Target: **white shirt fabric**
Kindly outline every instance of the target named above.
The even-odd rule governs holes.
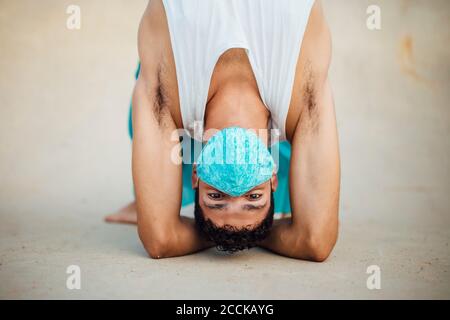
[[[271,115],[270,128],[279,130],[279,141],[286,140],[285,124],[291,98],[296,66],[305,30],[314,0],[163,0],[170,34],[176,69],[181,112],[184,127],[194,139],[201,141],[207,97],[214,68],[221,55],[230,48],[243,48],[247,53],[258,87],[261,98]]]

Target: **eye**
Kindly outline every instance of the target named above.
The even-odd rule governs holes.
[[[211,199],[218,200],[222,199],[222,194],[220,193],[208,193],[208,195]]]
[[[257,200],[261,198],[262,194],[258,194],[254,193],[256,194],[249,194],[247,197],[251,200]]]

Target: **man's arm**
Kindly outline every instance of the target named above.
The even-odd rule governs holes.
[[[139,236],[146,250],[152,258],[159,258],[186,255],[208,247],[207,243],[199,236],[192,219],[180,217],[182,182],[182,165],[173,158],[176,150],[180,150],[179,141],[171,135],[176,128],[167,105],[170,101],[164,94],[161,82],[161,56],[156,44],[161,43],[161,32],[154,32],[160,24],[159,16],[152,14],[152,5],[158,5],[158,2],[150,2],[141,22],[138,39],[139,54],[141,61],[141,71],[135,86],[133,96],[133,124],[134,130],[132,158],[132,167],[137,206]]]
[[[331,54],[331,38],[319,2],[316,2],[312,11],[299,62],[299,66],[302,71],[302,79],[300,87],[302,93],[301,114],[292,141],[292,152],[290,168],[290,194],[292,213],[292,218],[278,222],[274,227],[268,239],[263,242],[262,246],[279,254],[295,258],[317,261],[322,261],[327,258],[336,242],[338,230],[338,218],[340,171],[338,140],[333,99],[328,79],[328,70]]]

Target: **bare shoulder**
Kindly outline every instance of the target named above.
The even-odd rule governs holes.
[[[289,140],[291,140],[303,112],[308,110],[308,114],[317,114],[316,109],[317,105],[316,100],[317,96],[320,92],[322,85],[326,82],[331,59],[331,35],[323,10],[321,2],[316,0],[312,8],[301,46],[300,54],[298,59],[293,87],[292,97],[286,122],[286,133]]]

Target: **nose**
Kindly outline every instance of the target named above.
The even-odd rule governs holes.
[[[245,199],[245,198],[241,196],[239,197],[230,197],[228,204],[228,212],[231,214],[241,213],[242,211],[242,209],[241,209],[244,203]]]

